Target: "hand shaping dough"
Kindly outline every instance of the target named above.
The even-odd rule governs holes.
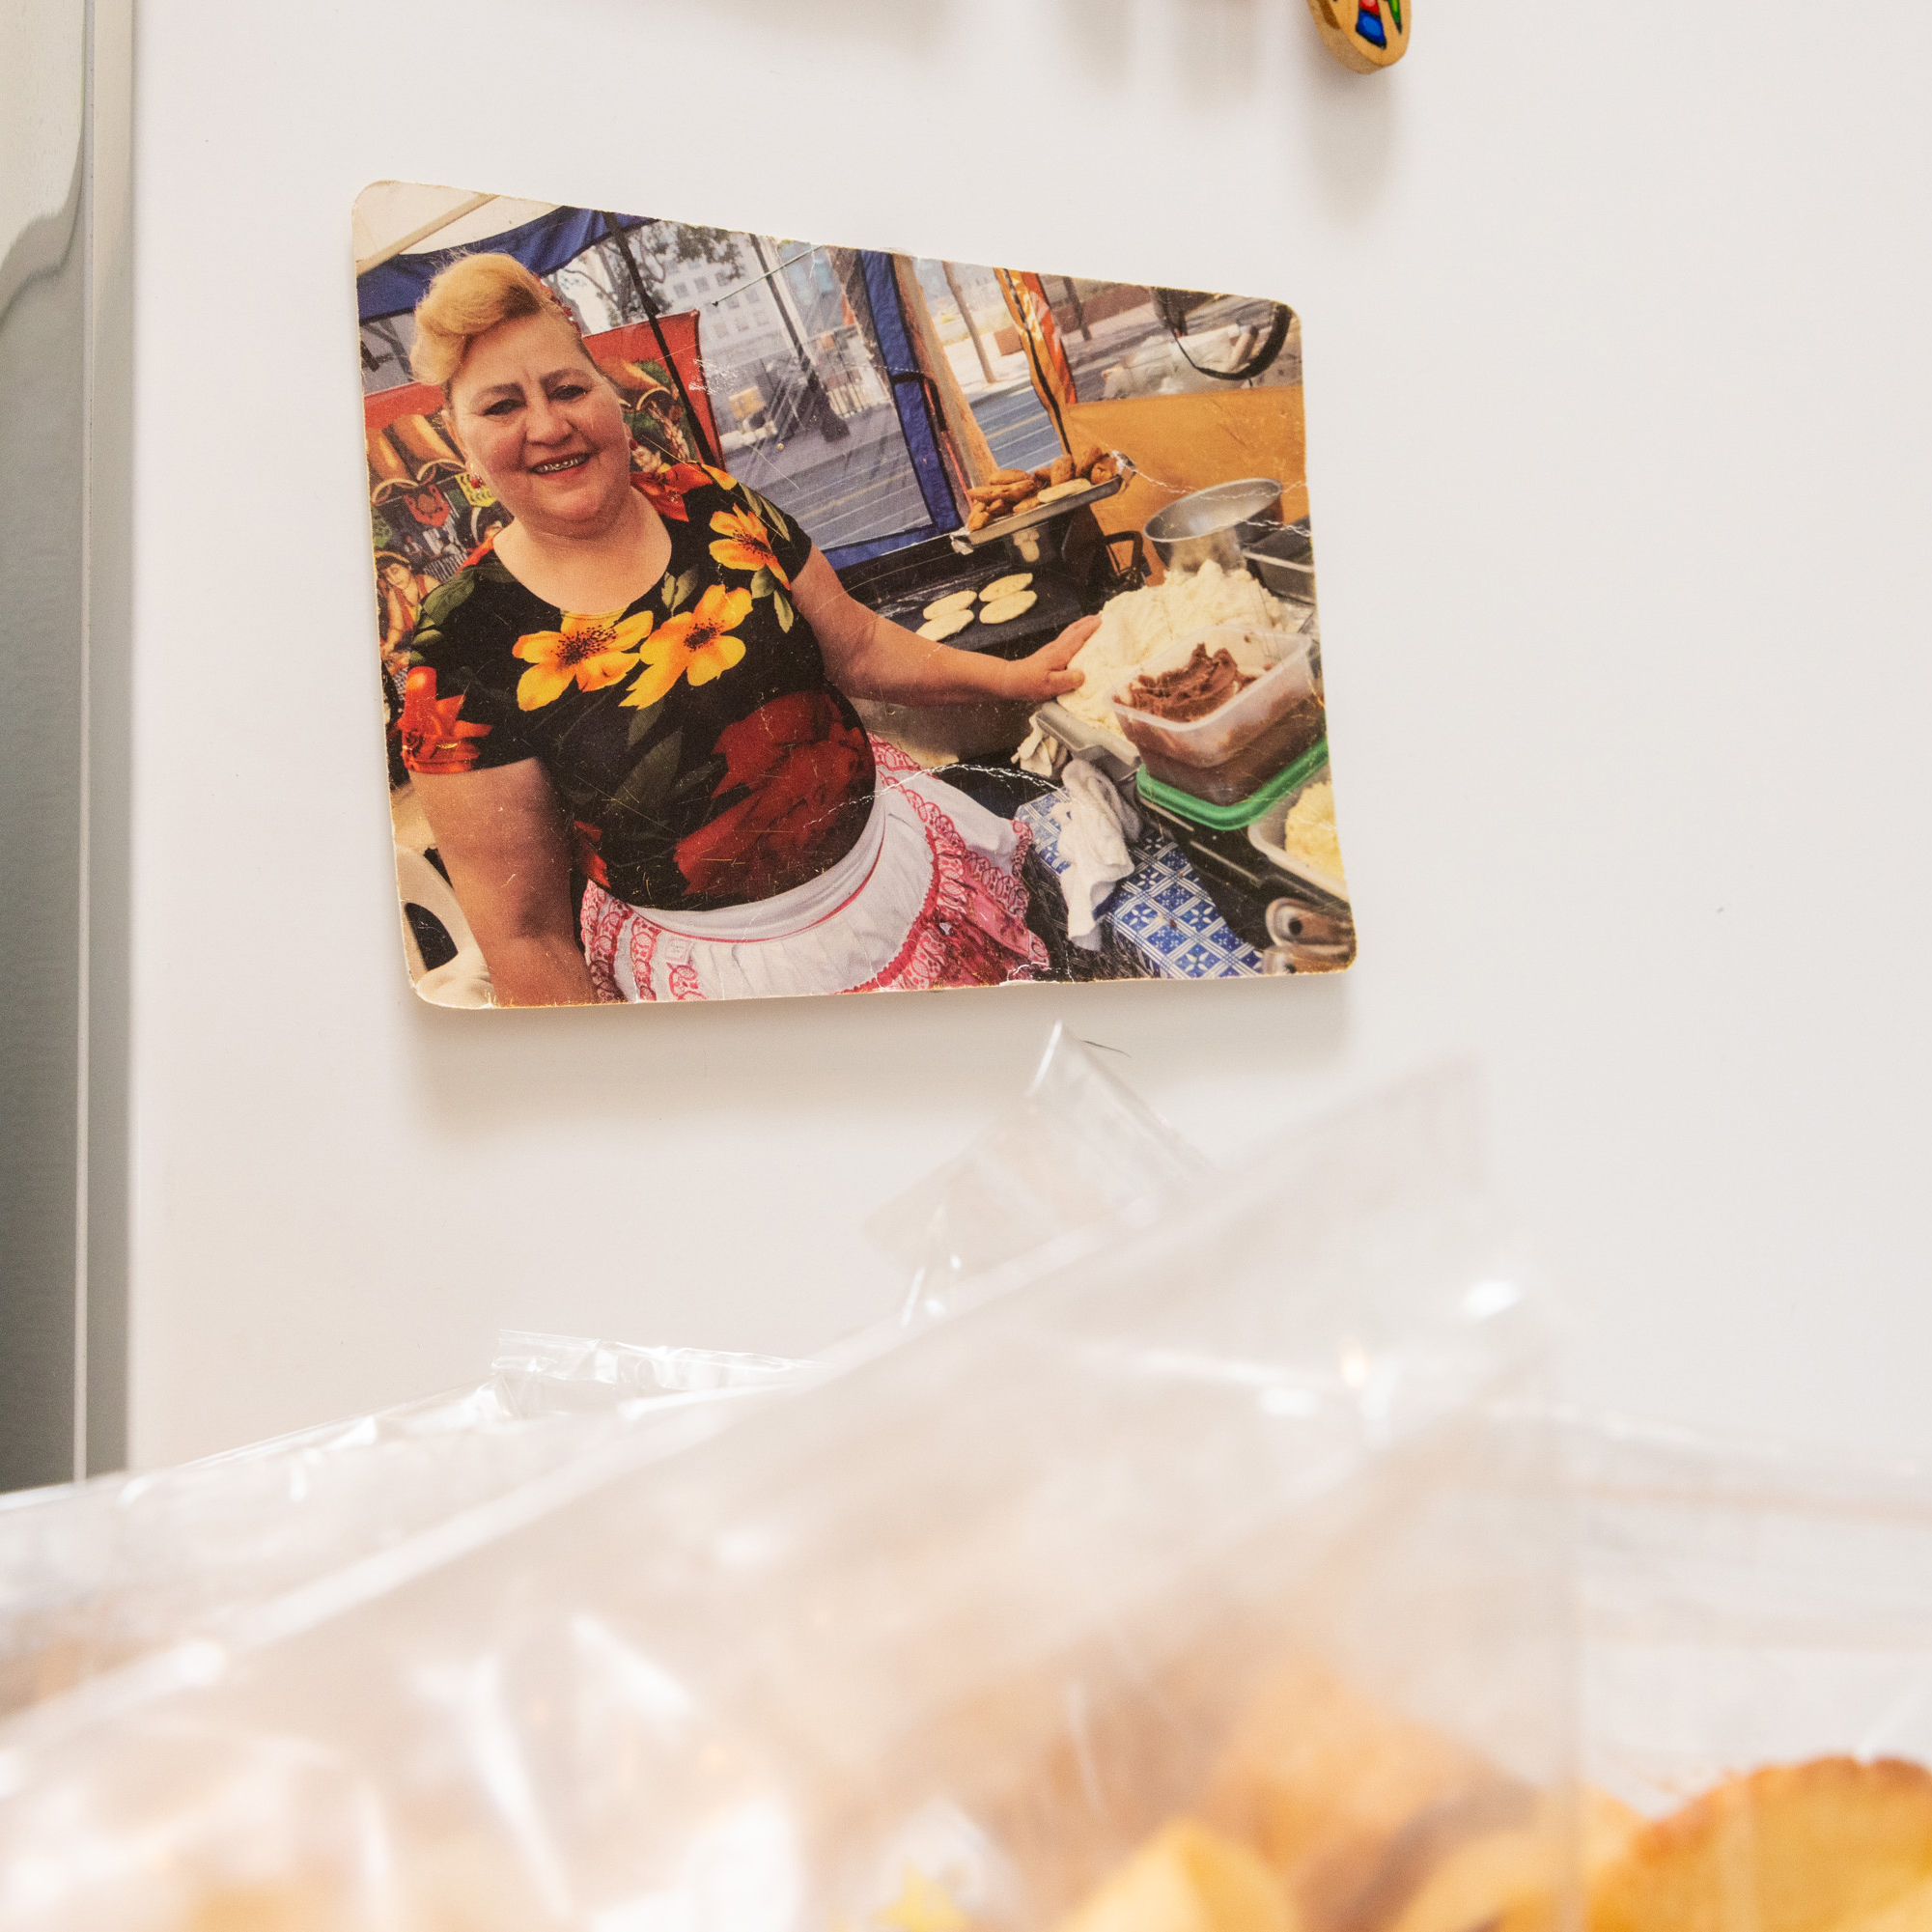
[[[943,596],[925,606],[921,615],[928,619],[937,619],[961,610],[969,610],[977,601],[977,592],[967,589]]]
[[[972,625],[975,620],[973,611],[956,607],[944,611],[919,628],[917,635],[936,641],[941,641],[958,633]]]
[[[992,603],[1027,589],[1033,580],[1032,573],[1019,573],[1000,577],[983,587],[978,596],[983,602]]]
[[[1018,619],[1032,607],[1037,601],[1037,596],[1029,590],[1022,590],[983,605],[979,611],[980,622],[988,625],[1000,624]]]

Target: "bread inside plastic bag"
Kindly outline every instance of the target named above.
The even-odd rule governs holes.
[[[1590,1778],[1650,1820],[1590,1881],[1591,1932],[1921,1932],[1932,1925],[1932,1483],[1911,1471],[1834,1467],[1824,1458],[1731,1444],[1624,1423],[1571,1421],[1562,1437],[1577,1509],[1585,1764]]]
[[[982,1279],[958,1316],[893,1348],[855,1343],[819,1386],[742,1407],[726,1431],[668,1426],[613,1442],[503,1499],[495,1533],[395,1560],[127,1683],[109,1678],[14,1721],[0,1762],[0,1899],[10,1924],[175,1928],[216,1924],[657,1932],[663,1928],[1078,1927],[1263,1925],[1316,1932],[1393,1922],[1458,1849],[1498,1829],[1550,1837],[1573,1783],[1566,1551],[1556,1460],[1524,1402],[1540,1388],[1544,1338],[1512,1244],[1480,1198],[1466,1092],[1439,1080],[1324,1124],[1150,1229],[1044,1267],[1019,1260]]]

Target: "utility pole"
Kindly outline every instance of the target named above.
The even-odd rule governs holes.
[[[990,386],[994,382],[994,374],[977,327],[950,262],[942,260],[940,265],[947,284],[953,295],[962,320],[967,330],[986,383]]]
[[[761,237],[748,236],[803,374],[803,387],[812,427],[816,427],[827,441],[840,440],[850,434],[850,428],[837,413],[824,388],[813,360],[807,352],[792,314],[790,296],[782,272],[774,272]]]

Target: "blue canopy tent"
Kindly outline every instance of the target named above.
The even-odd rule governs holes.
[[[710,452],[816,532],[833,568],[880,557],[956,529],[961,514],[941,444],[942,421],[929,378],[921,370],[892,255],[813,250],[745,235],[741,271],[687,305],[701,330],[702,380],[716,422],[732,430],[729,402],[750,388],[771,405],[766,430],[732,436],[733,449]],[[446,200],[440,212],[407,203],[400,184],[388,215],[393,236],[372,235],[357,287],[361,322],[385,324],[411,313],[437,273],[464,254],[483,248],[511,255],[540,276],[551,277],[605,241],[656,224],[653,217],[537,204],[497,204],[498,213],[540,211],[499,232],[489,232],[491,197]],[[765,282],[785,328],[781,344],[750,360],[717,309]],[[630,245],[621,266],[677,378],[676,365],[658,326],[658,305]],[[866,367],[861,397],[851,380],[854,362]]]
[[[606,214],[600,210],[561,207],[513,229],[486,238],[490,251],[511,255],[538,276],[550,275],[603,239],[612,228],[629,231],[645,225],[642,216]],[[435,275],[454,261],[485,244],[469,242],[428,252],[394,254],[358,276],[358,318],[365,322],[413,311]]]

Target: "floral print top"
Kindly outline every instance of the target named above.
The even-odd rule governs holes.
[[[811,552],[810,539],[765,499],[720,470],[640,455],[632,482],[659,511],[671,538],[671,559],[658,584],[624,610],[570,613],[539,600],[486,547],[425,601],[412,639],[401,729],[403,760],[411,771],[445,776],[540,759],[571,823],[577,868],[619,898],[645,909],[713,909],[767,899],[820,875],[854,847],[869,816],[876,773],[867,736],[849,701],[828,683],[818,640],[788,593]]]

